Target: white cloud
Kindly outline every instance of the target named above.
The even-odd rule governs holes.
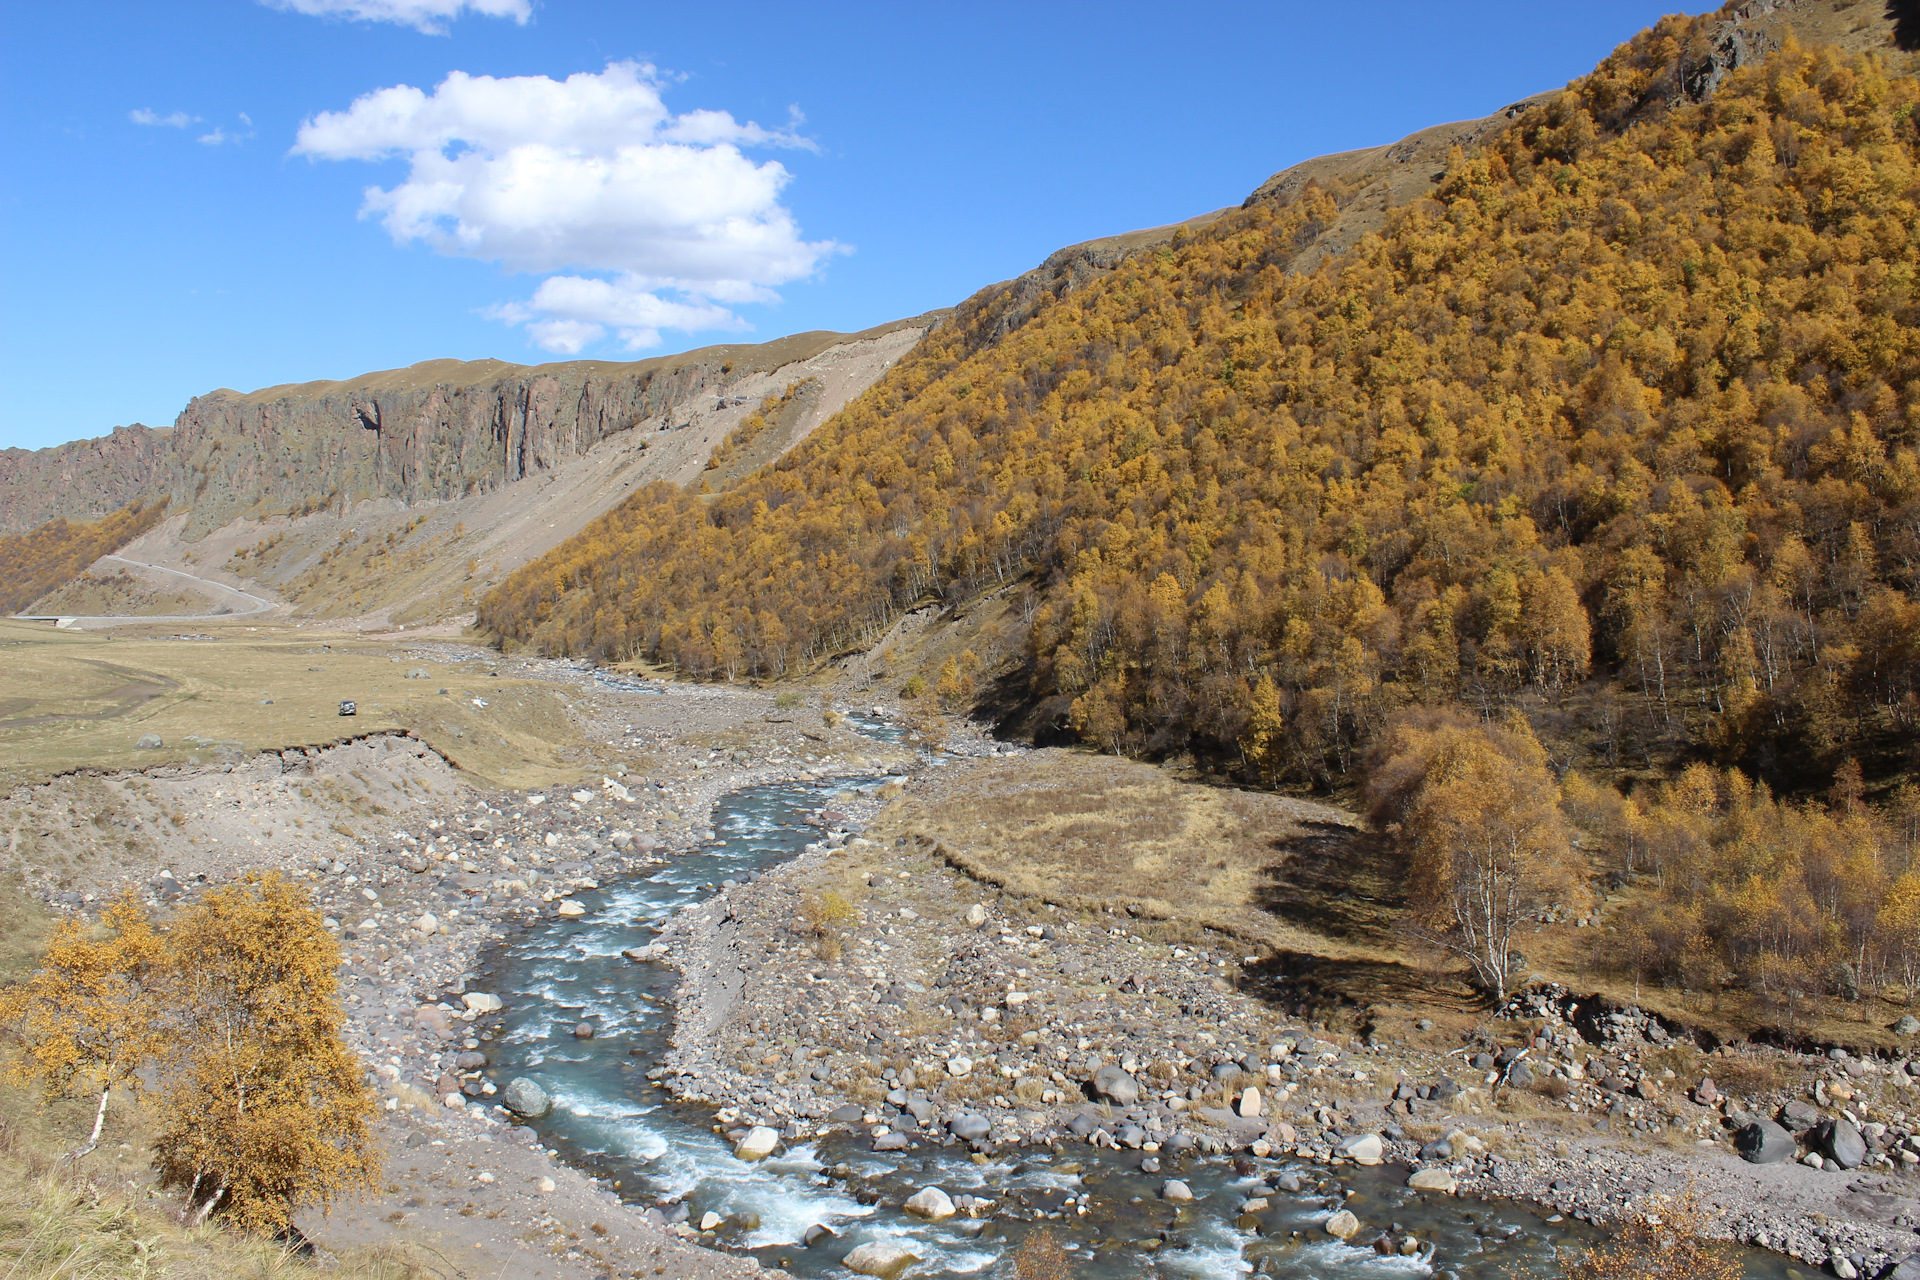
[[[811,146],[794,132],[799,117],[778,131],[707,109],[674,115],[663,102],[654,68],[625,61],[559,81],[539,76],[500,78],[452,73],[430,94],[404,84],[368,93],[343,111],[322,113],[302,123],[293,152],[318,159],[375,161],[404,156],[407,178],[391,188],[368,187],[360,216],[379,219],[397,244],[424,243],[444,254],[497,262],[517,273],[587,271],[606,278],[555,274],[527,300],[493,308],[495,318],[526,325],[536,342],[550,350],[573,353],[613,329],[630,349],[655,345],[662,327],[684,330],[743,327],[725,303],[774,301],[773,287],[809,276],[838,245],[806,241],[779,196],[791,176],[778,162],[750,160],[742,146]]]
[[[139,108],[129,112],[129,120],[137,125],[159,127],[184,128],[200,119],[182,111],[178,111],[162,116],[147,108]]]
[[[640,279],[622,275],[611,280],[573,276],[554,276],[542,281],[529,301],[503,304],[487,311],[491,318],[525,325],[538,347],[569,355],[602,338],[609,328],[615,330],[626,350],[639,350],[659,345],[662,327],[690,331],[746,328],[745,324],[728,309],[691,295],[679,300],[663,298]]]
[[[237,116],[244,132],[238,130],[230,131],[222,126],[217,126],[209,132],[198,137],[197,141],[206,145],[215,146],[231,143],[237,144],[255,136],[250,117],[244,111]]]
[[[411,27],[425,34],[446,34],[450,22],[469,12],[477,15],[510,18],[522,26],[531,19],[531,0],[261,0],[270,6],[312,16],[343,18],[357,21],[388,22]]]

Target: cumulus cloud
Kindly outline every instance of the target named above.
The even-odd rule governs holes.
[[[510,18],[522,26],[531,19],[531,0],[261,0],[270,6],[312,16],[342,18],[355,21],[388,22],[411,27],[425,34],[447,34],[449,23],[467,13],[485,16]]]
[[[798,119],[772,130],[718,111],[671,112],[662,100],[659,75],[648,65],[624,62],[560,81],[538,76],[503,78],[452,73],[430,94],[404,84],[366,94],[342,111],[322,113],[302,123],[292,152],[316,159],[378,161],[404,157],[408,176],[394,187],[366,189],[360,216],[379,220],[397,244],[424,243],[440,253],[497,262],[511,271],[542,274],[582,270],[594,275],[550,275],[527,300],[497,306],[489,314],[524,326],[544,348],[571,354],[613,329],[630,349],[658,344],[660,331],[743,327],[727,304],[775,301],[773,287],[809,276],[838,245],[806,241],[780,196],[791,175],[777,162],[750,159],[742,147],[812,145],[796,133]]]
[[[164,116],[146,108],[139,108],[129,112],[129,120],[137,125],[157,127],[185,128],[200,119],[182,111],[176,111]]]

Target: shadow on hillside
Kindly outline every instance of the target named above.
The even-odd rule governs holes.
[[[1340,941],[1397,949],[1404,940],[1396,926],[1405,901],[1406,859],[1386,836],[1330,822],[1305,821],[1301,833],[1273,843],[1280,860],[1265,869],[1266,882],[1254,891],[1253,906],[1291,924]]]
[[[1484,1013],[1485,998],[1457,978],[1437,974],[1397,961],[1336,958],[1282,950],[1242,969],[1239,989],[1289,1016],[1322,1020],[1340,1010],[1379,1010],[1387,1006],[1416,1007],[1432,1012]]]

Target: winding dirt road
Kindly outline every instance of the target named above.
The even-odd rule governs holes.
[[[184,623],[214,619],[234,619],[261,614],[275,607],[273,602],[230,586],[179,570],[114,555],[105,555],[102,559],[184,578],[214,592],[237,598],[250,607],[193,615],[109,616],[92,617],[68,615],[14,615],[19,620],[51,621],[76,626],[108,626],[118,624]]]

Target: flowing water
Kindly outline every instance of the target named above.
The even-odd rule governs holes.
[[[1140,1277],[1227,1277],[1254,1271],[1301,1280],[1380,1280],[1454,1272],[1464,1280],[1522,1275],[1556,1276],[1553,1248],[1596,1238],[1596,1231],[1576,1222],[1551,1223],[1527,1204],[1419,1197],[1391,1170],[1328,1169],[1268,1159],[1242,1178],[1221,1157],[1168,1160],[1158,1175],[1139,1171],[1140,1154],[1079,1147],[1012,1150],[982,1165],[955,1149],[879,1155],[845,1134],[790,1145],[773,1159],[752,1163],[736,1159],[707,1107],[674,1103],[645,1079],[668,1049],[676,973],[660,964],[628,962],[620,951],[648,943],[671,914],[722,885],[788,860],[821,834],[804,820],[835,796],[878,781],[753,786],[723,799],[714,812],[715,840],[646,875],[575,896],[591,908],[583,918],[539,920],[483,957],[490,987],[508,996],[504,1033],[488,1050],[499,1084],[522,1074],[538,1080],[554,1100],[553,1111],[533,1125],[566,1162],[618,1183],[622,1196],[637,1203],[684,1202],[696,1223],[709,1211],[729,1219],[718,1235],[728,1246],[805,1277],[848,1277],[839,1260],[859,1243],[879,1238],[903,1243],[922,1259],[914,1278],[1008,1275],[1004,1260],[1035,1223],[999,1218],[928,1223],[887,1207],[927,1185],[1020,1206],[1073,1252],[1075,1275],[1100,1280]],[[1342,1198],[1372,1233],[1393,1225],[1433,1245],[1432,1257],[1387,1257],[1331,1239],[1318,1226]],[[1300,1192],[1274,1194],[1257,1232],[1235,1225],[1250,1190],[1290,1172],[1302,1179]],[[1804,1273],[1756,1249],[1745,1257],[1749,1280],[1790,1280]],[[1183,1178],[1196,1198],[1177,1208],[1158,1198],[1167,1177]],[[799,1241],[817,1223],[836,1234],[810,1248]],[[595,1038],[576,1041],[571,1028],[583,1020],[596,1024]]]

